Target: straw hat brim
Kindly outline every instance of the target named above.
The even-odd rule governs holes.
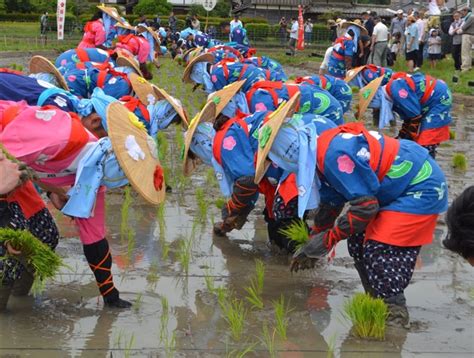
[[[381,76],[372,81],[366,86],[359,90],[359,109],[357,113],[357,118],[360,119],[367,109],[370,103],[377,92],[378,89],[381,85],[385,76]]]
[[[32,57],[29,63],[29,72],[33,74],[40,73],[49,73],[53,75],[56,79],[60,87],[69,92],[69,88],[65,80],[61,74],[51,62],[46,58],[42,56],[37,55]]]
[[[161,188],[155,188],[155,172],[161,168],[156,148],[151,145],[155,143],[153,138],[149,136],[144,128],[139,128],[132,123],[131,118],[138,120],[134,114],[128,111],[126,107],[117,101],[108,106],[107,111],[108,134],[110,138],[114,152],[121,168],[124,172],[134,189],[146,200],[150,203],[156,205],[164,201],[166,189],[166,185],[164,181],[164,176],[162,179]],[[133,136],[137,144],[145,155],[143,159],[134,160],[129,154],[125,145],[126,141],[129,136]]]
[[[358,66],[360,67],[353,68],[347,71],[346,74],[345,79],[344,79],[346,83],[348,83],[358,75],[365,67],[366,66]]]
[[[134,30],[134,27],[132,25],[127,22],[127,23],[122,22],[118,22],[114,25],[117,27],[123,28],[129,30]]]
[[[185,176],[189,176],[196,168],[198,164],[197,162],[189,157],[189,152],[192,139],[197,128],[200,123],[205,122],[211,122],[215,117],[216,106],[214,102],[210,101],[211,102],[207,102],[203,109],[192,119],[187,130],[184,142],[183,159],[183,170]]]
[[[189,124],[187,113],[183,106],[179,104],[175,98],[170,95],[163,89],[156,86],[152,85],[154,92],[155,97],[159,100],[163,99],[170,103],[182,120],[184,129],[188,128]]]
[[[257,185],[261,181],[267,170],[270,164],[266,159],[281,126],[286,118],[291,117],[295,111],[300,98],[300,93],[298,92],[290,98],[288,102],[280,104],[280,107],[271,114],[268,120],[259,130],[259,141],[256,164],[256,172],[254,181]],[[263,133],[269,133],[269,138],[264,142],[262,141]]]
[[[119,67],[131,67],[135,72],[137,74],[140,76],[143,76],[138,63],[135,59],[131,58],[121,55],[119,55],[116,60],[116,65]]]
[[[208,62],[213,63],[214,61],[214,56],[210,53],[204,53],[192,59],[187,65],[184,71],[182,81],[188,83],[194,83],[191,79],[190,77],[192,72],[192,70],[195,64],[201,62]]]
[[[122,23],[123,21],[121,17],[116,8],[112,7],[108,7],[104,5],[97,5],[97,8],[111,17],[117,21],[117,22]]]
[[[234,82],[226,86],[220,90],[212,93],[208,97],[208,102],[211,101],[216,104],[216,108],[215,119],[227,105],[237,92],[241,89],[243,85],[246,81],[246,79]]]
[[[175,99],[164,90],[152,84],[142,77],[141,77],[136,74],[130,74],[129,78],[133,89],[136,95],[142,103],[147,106],[155,101],[164,99],[170,103],[181,118],[182,119],[183,127],[187,128],[189,124],[188,116],[184,108],[177,103]],[[150,98],[151,95],[154,98]]]
[[[343,28],[347,28],[352,25],[359,27],[361,30],[361,35],[368,35],[368,30],[363,26],[351,21],[346,21],[342,23],[341,23],[340,27]]]

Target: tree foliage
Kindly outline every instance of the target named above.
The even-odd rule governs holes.
[[[145,14],[151,14],[168,15],[172,9],[172,5],[165,0],[139,0],[138,4],[134,7],[133,12],[138,15]]]

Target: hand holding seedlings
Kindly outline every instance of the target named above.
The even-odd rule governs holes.
[[[17,256],[22,254],[20,250],[16,250],[11,244],[10,241],[6,241],[5,244],[8,254]]]

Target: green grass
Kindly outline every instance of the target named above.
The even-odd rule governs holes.
[[[77,47],[78,44],[81,40],[83,34],[78,32],[72,33],[65,33],[65,39],[61,41],[57,40],[56,32],[48,32],[47,36],[48,38],[46,44],[41,41],[40,34],[40,29],[39,22],[0,22],[0,51],[21,51],[44,50],[57,50],[58,52],[62,52],[68,49]]]
[[[262,336],[259,338],[261,342],[266,348],[270,357],[272,358],[276,357],[276,352],[277,354],[276,347],[275,338],[276,334],[276,330],[275,327],[271,333],[269,329],[266,320],[263,324],[262,332]]]
[[[204,189],[200,188],[196,188],[195,192],[195,196],[197,205],[197,218],[200,223],[205,223],[205,222],[207,218],[207,213],[208,203],[205,197]]]
[[[382,341],[385,337],[386,320],[388,316],[388,307],[382,299],[374,298],[367,294],[363,293],[358,293],[344,303],[344,317],[352,323],[355,335],[361,338],[374,338]]]
[[[193,241],[192,237],[187,239],[179,241],[178,251],[179,249],[177,256],[180,263],[182,269],[185,273],[187,275],[189,271],[189,267],[192,255],[192,245]]]
[[[21,257],[26,260],[27,265],[33,269],[35,278],[32,289],[33,294],[37,294],[43,291],[45,280],[54,278],[61,267],[66,267],[61,257],[59,256],[45,244],[31,234],[30,232],[21,230],[15,230],[8,228],[0,228],[0,242],[4,243],[8,241],[14,249],[21,251]],[[21,258],[13,255],[8,257],[19,260]]]
[[[309,241],[309,236],[308,229],[306,223],[302,220],[293,221],[288,227],[279,230],[280,233],[285,236],[289,239],[296,242],[296,248],[298,249]]]
[[[467,170],[467,160],[465,154],[461,153],[454,153],[453,156],[452,161],[452,167],[458,170],[465,171]]]
[[[264,263],[260,260],[256,259],[255,262],[256,271],[255,272],[255,276],[251,278],[250,285],[244,288],[247,293],[246,300],[250,303],[253,308],[263,309],[264,305],[262,297],[264,281],[265,269]]]

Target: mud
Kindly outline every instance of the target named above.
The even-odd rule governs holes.
[[[217,357],[235,354],[253,346],[250,356],[269,357],[268,348],[262,342],[264,322],[272,329],[274,322],[272,302],[283,296],[290,306],[288,334],[286,341],[275,336],[275,346],[280,357],[325,357],[332,352],[340,357],[392,357],[409,356],[471,357],[474,350],[473,308],[474,304],[472,270],[464,261],[441,248],[441,241],[446,233],[444,222],[440,217],[433,244],[423,247],[412,282],[406,293],[412,324],[409,330],[389,329],[384,342],[361,340],[350,335],[350,326],[342,317],[343,302],[362,288],[344,243],[338,244],[333,262],[323,264],[315,270],[291,275],[288,268],[289,257],[268,246],[265,224],[261,213],[263,206],[261,201],[241,231],[231,233],[228,238],[212,237],[212,224],[221,215],[213,202],[220,196],[215,183],[208,177],[208,168],[201,167],[188,182],[179,176],[179,165],[173,164],[180,152],[174,142],[174,129],[169,129],[170,151],[165,162],[169,169],[173,192],[168,194],[163,216],[135,195],[128,211],[122,207],[123,191],[111,191],[107,197],[107,229],[115,264],[113,270],[116,285],[124,298],[134,302],[134,309],[123,311],[104,308],[92,275],[83,256],[81,244],[69,219],[52,209],[63,236],[57,250],[71,269],[64,269],[39,297],[16,298],[10,301],[8,312],[0,315],[0,357],[119,357],[138,356]],[[452,129],[456,132],[456,139],[439,149],[438,161],[448,177],[451,199],[472,182],[474,167],[471,159],[474,136],[474,116],[466,107],[457,105],[454,111],[456,118]],[[248,310],[243,337],[238,343],[231,339],[229,329],[215,295],[206,288],[206,276],[212,276],[217,287],[222,287],[245,301],[245,289],[254,273],[254,259],[260,259],[265,263],[264,310]],[[180,99],[188,93],[187,102],[193,114],[204,99],[203,94],[190,95],[178,80],[180,76],[174,64],[164,63],[156,80]],[[181,240],[192,240],[191,259],[187,275],[178,259]],[[464,152],[469,160],[467,173],[456,172],[451,166],[451,159],[454,152]],[[207,211],[204,222],[197,222],[196,188],[204,188]],[[163,297],[169,301],[168,315],[163,310]]]

